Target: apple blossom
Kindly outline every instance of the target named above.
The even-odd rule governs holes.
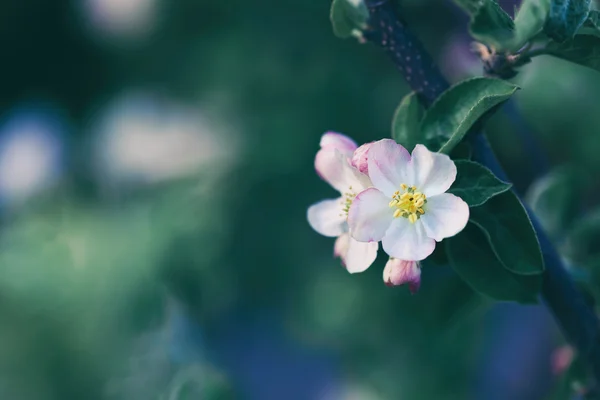
[[[422,145],[417,145],[413,151],[411,156],[405,148],[390,139],[384,139],[372,144],[368,151],[368,173],[374,187],[365,190],[359,193],[354,200],[348,216],[349,227],[353,238],[361,242],[377,242],[381,240],[384,251],[391,256],[403,260],[419,261],[424,259],[434,251],[435,243],[455,235],[465,227],[469,218],[469,207],[462,199],[446,192],[455,180],[457,171],[454,163],[447,155],[432,152]]]
[[[409,284],[409,289],[413,294],[417,292],[420,286],[420,277],[421,273],[419,264],[415,261],[407,261],[391,257],[386,264],[383,273],[383,277],[384,281],[387,286],[397,286],[405,284]]]
[[[322,235],[330,237],[337,237],[334,247],[334,256],[341,258],[342,262],[350,273],[362,272],[370,266],[377,256],[378,243],[362,243],[352,238],[349,234],[347,219],[349,211],[357,194],[371,186],[370,178],[352,166],[350,161],[357,146],[353,140],[339,133],[327,132],[322,137],[320,144],[321,148],[315,157],[315,167],[318,174],[335,189],[340,193],[340,197],[321,201],[309,207],[307,214],[308,221],[312,228]]]

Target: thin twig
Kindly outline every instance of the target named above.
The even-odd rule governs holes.
[[[587,361],[593,372],[597,382],[600,382],[600,325],[594,311],[586,302],[585,298],[576,287],[554,246],[546,235],[534,214],[528,210],[539,240],[546,267],[542,289],[543,299],[552,312],[568,341],[577,349],[580,356]],[[403,75],[411,88],[418,93],[425,107],[429,107],[449,85],[428,53],[399,16],[391,0],[364,0],[370,12],[370,28],[365,37],[383,48]],[[485,136],[481,134],[473,134],[468,137],[474,148],[474,155],[477,161],[485,165],[501,179],[508,181],[507,176],[496,158]],[[538,51],[533,55],[543,54]]]
[[[526,58],[531,58],[536,57],[542,55],[549,55],[561,58],[564,58],[564,54],[559,51],[553,50],[546,48],[539,48],[535,49],[524,51],[519,54],[519,57]]]

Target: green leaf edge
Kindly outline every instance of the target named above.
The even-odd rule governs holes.
[[[516,29],[515,22],[505,10],[500,6],[496,0],[483,0],[488,3],[498,11],[500,16],[501,15],[508,21],[510,21],[509,26],[507,30],[513,33],[513,39]],[[472,37],[478,41],[485,42],[479,34],[473,32],[472,28],[477,18],[480,18],[480,14],[485,11],[486,4],[481,3],[475,11],[471,14],[471,18],[469,24],[469,33]],[[491,46],[500,51],[504,50],[509,47],[510,40],[507,41],[507,43],[501,43],[502,41],[495,38],[492,40],[496,43],[485,43],[490,46]]]
[[[462,163],[475,164],[480,167],[486,170],[500,182],[506,187],[501,191],[496,193],[489,197],[485,200],[479,203],[473,205],[469,204],[469,208],[479,207],[494,197],[503,193],[509,190],[513,187],[513,183],[505,182],[500,179],[488,168],[484,165],[474,161],[466,159],[461,159],[459,160],[454,160],[454,163]],[[454,194],[459,197],[461,197],[453,192],[452,191],[452,186],[448,191],[448,193]]]
[[[508,270],[513,273],[518,275],[529,276],[538,275],[543,274],[546,269],[545,264],[538,237],[528,213],[527,214],[527,210],[523,204],[520,199],[517,199],[525,215],[531,229],[534,234],[539,252],[542,268],[539,272],[531,273],[524,273],[515,271],[505,264],[498,254],[498,253],[489,233],[481,224],[474,220],[470,218],[469,222],[477,226],[480,230],[484,232],[485,237],[497,258],[502,265]]]
[[[531,299],[519,301],[515,300],[501,300],[479,291],[471,286],[468,282],[465,281],[466,284],[473,289],[473,291],[485,297],[494,301],[501,302],[515,302],[519,304],[523,304],[532,305],[539,304],[539,296],[532,296]],[[453,266],[453,262],[452,258],[451,253],[448,248],[451,244],[451,241],[446,241],[445,245],[448,256],[449,263],[453,270],[457,271]],[[500,260],[492,246],[492,250],[497,259],[500,264],[504,266],[504,263]],[[474,223],[478,229],[482,230],[480,226]],[[469,222],[473,222],[470,219]],[[511,273],[513,272],[509,270]]]
[[[420,120],[416,123],[417,129],[420,129],[420,124],[424,117],[425,113],[425,109],[418,100],[418,92],[413,91],[404,96],[394,111],[391,123],[391,136],[396,142],[402,144],[405,148],[404,144],[400,143],[396,134],[396,121],[400,113],[400,111],[407,107],[413,99],[417,99],[416,100],[419,108]],[[408,151],[412,151],[412,149],[407,149]]]
[[[509,85],[513,87],[511,92],[505,101],[509,99],[516,91],[521,89],[521,87],[497,78],[481,77],[475,77],[466,79],[456,83],[449,88],[443,93],[442,93],[425,113],[423,117],[420,126],[421,133],[423,130],[423,125],[427,117],[427,115],[430,111],[435,109],[436,105],[442,101],[445,97],[449,95],[452,90],[461,85],[466,84],[473,81],[480,80],[487,80],[500,82],[506,85]],[[441,150],[446,149],[448,143],[452,142],[456,135],[454,133],[448,140],[437,152],[448,154]],[[471,110],[475,108],[479,104],[486,99],[496,97],[494,96],[483,96],[480,100],[475,106],[470,109]],[[462,136],[456,143],[460,143],[460,142],[464,136],[468,132],[468,128]],[[460,127],[465,123],[466,118],[460,122],[458,126]],[[449,153],[455,145],[448,150]],[[497,103],[497,105],[501,103]],[[459,129],[455,130],[458,131]]]

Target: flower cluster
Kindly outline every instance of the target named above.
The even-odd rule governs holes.
[[[358,147],[353,140],[339,133],[328,132],[323,135],[315,161],[315,167],[318,174],[340,193],[340,197],[315,203],[308,210],[308,220],[313,229],[324,236],[337,237],[334,248],[334,255],[341,258],[343,264],[350,273],[363,272],[376,260],[380,240],[383,249],[390,257],[383,274],[385,283],[390,286],[408,284],[412,293],[416,292],[420,285],[420,261],[432,254],[437,242],[457,234],[465,227],[469,218],[469,207],[463,200],[452,194],[446,193],[456,178],[456,165],[447,155],[432,152],[422,145],[417,145],[411,154],[401,145],[390,139],[384,139]]]

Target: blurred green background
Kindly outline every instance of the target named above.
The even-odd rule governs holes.
[[[0,3],[0,295],[0,398],[29,400],[78,399],[486,399],[543,399],[555,388],[550,356],[562,339],[544,307],[494,306],[464,285],[443,265],[426,265],[421,292],[411,297],[406,287],[386,288],[382,281],[383,257],[364,274],[350,276],[332,256],[333,241],[310,230],[305,215],[308,205],[335,194],[314,172],[313,161],[321,134],[329,129],[346,133],[360,143],[389,136],[392,112],[408,89],[394,67],[376,47],[334,38],[328,19],[330,1],[283,0],[229,1],[185,0],[5,0]],[[568,163],[584,171],[599,171],[600,74],[559,60],[537,58],[514,80],[524,89],[489,122],[488,135],[520,192],[551,166]],[[470,51],[465,16],[448,0],[404,0],[405,16],[452,81],[482,73],[479,62]],[[590,180],[590,190],[580,194],[590,208],[600,188]],[[518,1],[500,2],[510,11]],[[538,147],[543,155],[534,157],[530,149]]]

